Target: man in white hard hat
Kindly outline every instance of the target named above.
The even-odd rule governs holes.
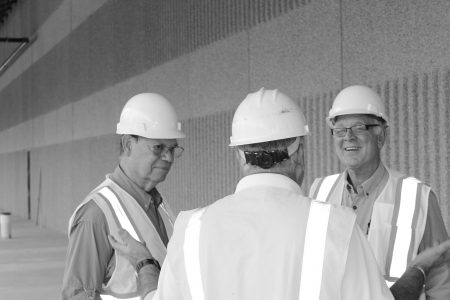
[[[317,179],[312,184],[309,195],[320,201],[351,207],[357,216],[356,221],[367,237],[379,265],[388,284],[395,282],[405,270],[410,261],[419,253],[428,248],[448,239],[438,203],[437,196],[429,186],[417,179],[390,169],[382,162],[380,152],[385,143],[389,122],[383,103],[378,94],[368,87],[356,85],[345,88],[337,96],[329,113],[328,120],[333,138],[336,153],[340,161],[346,168],[344,172]],[[450,299],[450,275],[449,266],[444,264],[433,268],[426,277],[425,288],[426,299]]]
[[[106,180],[88,194],[84,201],[78,206],[69,221],[69,241],[63,283],[62,299],[138,299],[141,291],[137,285],[134,267],[122,256],[116,255],[108,239],[109,234],[124,228],[137,240],[146,245],[152,256],[147,262],[155,265],[156,269],[148,278],[149,284],[145,287],[151,290],[156,288],[159,273],[158,268],[165,258],[167,244],[173,229],[174,216],[155,186],[164,181],[175,159],[184,151],[178,144],[177,140],[185,137],[176,113],[169,101],[159,94],[143,93],[133,97],[127,102],[122,110],[116,133],[121,136],[121,153],[118,165],[112,174],[106,175]]]
[[[304,196],[300,186],[303,179],[304,167],[304,137],[309,131],[304,116],[297,104],[287,96],[277,90],[262,90],[249,94],[237,108],[233,120],[231,141],[243,176],[239,182],[234,193],[204,208],[180,213],[175,224],[174,233],[169,244],[167,256],[161,271],[157,290],[153,299],[212,299],[216,300],[251,299],[315,300],[321,299],[372,300],[393,299],[380,273],[363,234],[356,225],[355,216],[350,210],[310,200]],[[125,232],[121,232],[122,242],[111,240],[118,251],[132,256],[140,251],[127,249],[134,242]],[[135,255],[132,264],[136,265],[140,280],[145,277],[143,270],[151,271],[154,267]],[[139,249],[139,243],[134,243],[135,248]]]

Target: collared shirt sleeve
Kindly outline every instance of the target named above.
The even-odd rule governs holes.
[[[179,288],[179,284],[175,274],[170,264],[171,263],[164,263],[159,277],[158,290],[148,293],[144,299],[147,300],[162,300],[160,299],[169,300],[176,300],[183,299],[183,296]]]
[[[342,299],[353,300],[361,299],[370,300],[392,300],[394,299],[383,278],[366,238],[358,226],[354,226],[349,248],[349,250],[346,267],[342,284]]]
[[[106,279],[109,273],[108,264],[113,254],[113,251],[107,238],[109,231],[106,219],[101,210],[93,201],[90,201],[77,211],[74,221],[70,230],[69,239],[63,283],[62,299],[69,299],[74,300],[83,299],[100,299],[99,294],[103,283]]]
[[[424,234],[419,249],[419,253],[427,248],[434,246],[448,239],[448,235],[443,221],[438,201],[436,194],[432,191],[430,191],[428,202],[427,219]],[[447,263],[432,269],[427,276],[425,285],[426,289],[427,300],[439,300],[450,299],[450,269]]]

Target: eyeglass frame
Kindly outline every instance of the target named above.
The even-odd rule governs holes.
[[[374,127],[381,126],[381,124],[357,124],[350,127],[343,127],[331,128],[331,133],[334,137],[338,137],[341,138],[346,136],[348,131],[350,130],[353,134],[357,135],[362,134],[368,131],[369,131],[370,128]],[[345,128],[345,132],[343,131],[343,134],[336,134],[335,129],[340,130],[344,130]],[[355,128],[356,127],[360,127],[361,130],[359,132],[355,132],[353,128]]]
[[[179,158],[182,154],[184,152],[184,148],[178,145],[172,146],[174,147],[169,147],[166,145],[161,143],[150,146],[151,145],[147,145],[147,148],[151,151],[156,155],[160,157],[162,157],[168,153],[169,152],[175,158]],[[156,145],[157,146],[163,146],[163,149],[159,150],[155,150]],[[181,149],[179,153],[180,154],[176,154],[177,149]]]

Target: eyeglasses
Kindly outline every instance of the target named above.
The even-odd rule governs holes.
[[[169,152],[174,158],[179,158],[182,154],[184,150],[184,148],[177,145],[172,147],[168,147],[167,145],[163,144],[155,144],[157,145],[149,146],[147,147],[156,155],[161,157],[165,155]]]
[[[348,130],[351,130],[352,133],[356,135],[360,135],[365,133],[372,127],[380,126],[380,124],[358,124],[350,127],[336,128],[332,128],[331,131],[332,135],[336,137],[345,137],[347,133]]]

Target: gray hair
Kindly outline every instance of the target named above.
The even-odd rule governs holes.
[[[292,138],[283,139],[264,142],[238,146],[238,150],[239,149],[243,151],[269,151],[280,150],[284,150],[295,141],[296,137],[292,137]],[[302,144],[303,140],[303,137],[300,137],[300,141]]]
[[[125,136],[129,136],[133,138],[137,141],[139,140],[139,136],[135,135],[123,134],[118,137],[120,137],[119,144],[119,156],[122,156],[124,153],[125,149],[127,145],[124,144],[124,138]]]

